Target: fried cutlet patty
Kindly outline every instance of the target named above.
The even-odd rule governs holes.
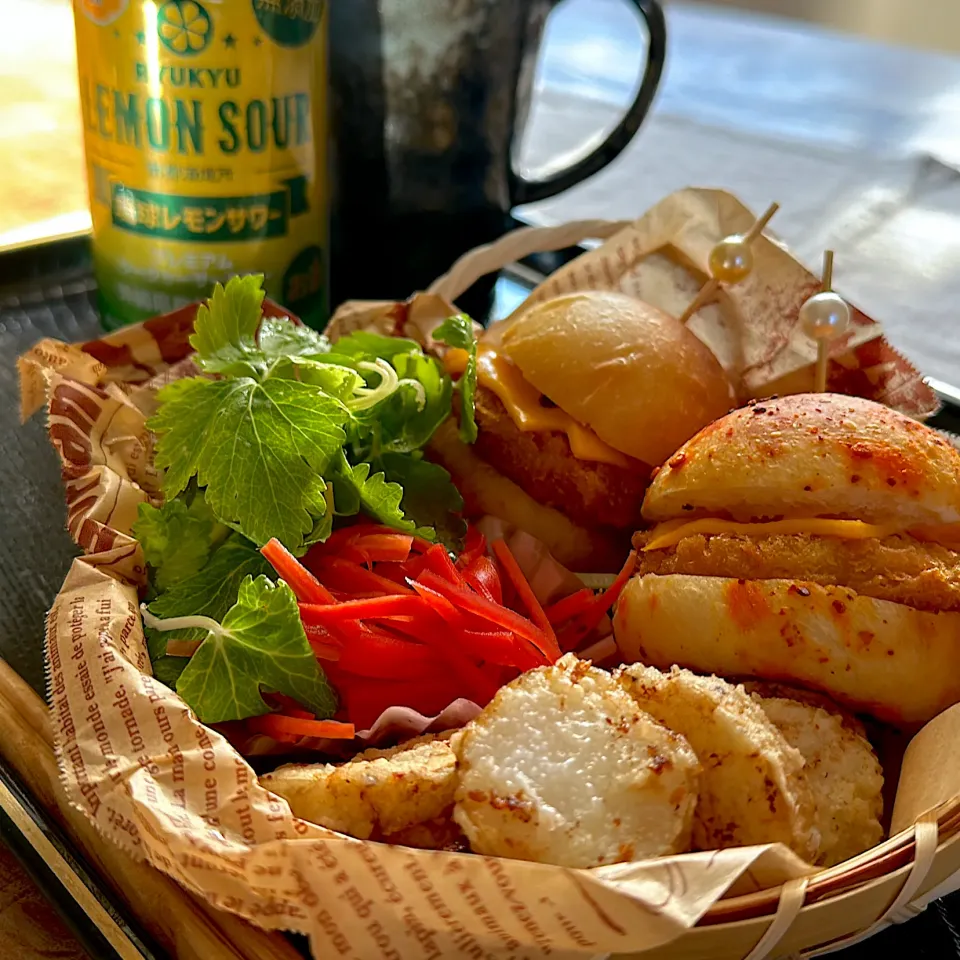
[[[537,502],[557,509],[578,523],[588,527],[596,525],[631,530],[641,524],[640,510],[651,468],[634,460],[628,467],[573,457],[566,435],[558,432],[526,432],[519,430],[496,394],[480,385],[476,392],[476,418],[479,429],[475,449],[480,456],[528,493]]]
[[[887,600],[930,611],[960,611],[960,553],[937,544],[918,541],[906,535],[856,540],[793,534],[760,537],[736,534],[696,534],[682,538],[675,546],[644,552],[642,548],[649,539],[649,533],[638,533],[633,541],[639,551],[637,574],[682,574],[723,577],[743,580],[800,579],[826,586],[844,586],[863,596]]]

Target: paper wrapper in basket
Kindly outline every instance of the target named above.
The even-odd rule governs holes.
[[[520,229],[465,255],[427,293],[451,302],[479,278],[532,254],[563,249],[591,239],[605,241],[552,274],[532,292],[512,316],[493,326],[487,336],[495,340],[512,320],[534,303],[559,295],[586,290],[615,290],[635,296],[675,316],[680,316],[709,277],[708,260],[712,247],[728,235],[746,233],[757,217],[734,197],[724,191],[692,188],[670,195],[636,221],[580,221],[553,227]],[[754,271],[741,283],[723,288],[716,301],[700,309],[687,324],[716,355],[735,384],[741,399],[813,390],[816,345],[799,329],[798,312],[803,302],[819,289],[820,280],[766,234],[753,243]],[[939,401],[915,368],[884,339],[880,325],[852,306],[850,332],[831,344],[827,389],[870,398],[921,419],[937,411]],[[332,330],[366,327],[401,333],[410,316],[412,332],[420,331],[436,305],[420,296],[404,304],[355,302],[342,305],[332,321]]]
[[[178,375],[189,365],[186,337],[190,319],[181,312],[79,347],[44,342],[21,360],[24,410],[29,413],[44,389],[52,441],[63,459],[71,530],[86,554],[74,563],[48,617],[46,634],[49,688],[58,760],[66,792],[108,840],[157,867],[212,904],[264,926],[307,933],[316,956],[373,957],[590,957],[651,951],[644,956],[740,958],[760,943],[764,954],[782,938],[794,950],[866,927],[893,905],[897,910],[944,882],[960,867],[958,779],[955,751],[960,715],[950,710],[920,734],[907,754],[895,821],[907,831],[849,865],[816,874],[780,846],[741,848],[580,870],[357,841],[296,819],[285,802],[262,790],[251,767],[220,734],[201,725],[176,694],[152,678],[139,615],[137,589],[145,576],[142,554],[129,529],[138,502],[157,495],[145,414],[152,410],[152,385]],[[939,809],[941,829],[928,818],[916,829],[909,825],[931,806]],[[800,912],[805,891],[822,899]]]

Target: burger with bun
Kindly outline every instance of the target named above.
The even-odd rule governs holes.
[[[652,470],[695,432],[730,409],[734,402],[734,389],[713,353],[678,320],[641,301],[619,293],[583,292],[542,301],[488,332],[478,345],[475,414],[479,433],[473,446],[460,441],[455,424],[447,423],[433,437],[430,454],[450,471],[471,514],[491,514],[527,531],[545,543],[558,560],[574,570],[601,572],[620,568],[629,546],[629,538],[641,520],[640,507]]]
[[[651,528],[633,539],[639,554],[637,573],[622,594],[615,616],[615,637],[624,659],[664,667],[676,664],[701,672],[795,683],[824,693],[852,709],[905,728],[926,721],[960,700],[960,452],[937,432],[884,406],[852,396],[803,394],[751,403],[704,428],[669,458],[648,489],[641,514]]]

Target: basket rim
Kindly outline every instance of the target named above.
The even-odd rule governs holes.
[[[913,825],[848,861],[826,869],[812,876],[807,886],[802,909],[806,909],[818,903],[837,898],[872,881],[883,878],[913,863],[916,849],[915,830]],[[776,913],[785,883],[761,890],[717,901],[703,915],[694,929],[770,917]],[[960,835],[960,795],[942,803],[933,809],[937,812],[936,824],[939,832],[938,851],[950,841]]]

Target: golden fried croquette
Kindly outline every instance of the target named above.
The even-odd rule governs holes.
[[[287,800],[294,815],[336,831],[361,839],[394,834],[444,817],[453,805],[456,786],[456,758],[448,735],[424,735],[388,749],[369,749],[343,764],[289,764],[259,778],[261,785]]]
[[[960,552],[904,535],[877,539],[846,539],[805,535],[781,535],[697,534],[685,537],[672,547],[644,552],[641,547],[649,540],[650,533],[638,533],[633,542],[639,548],[637,573],[680,574],[725,577],[747,580],[798,579],[825,585],[844,586],[863,596],[906,604],[921,610],[960,611]]]
[[[477,454],[518,485],[539,503],[558,509],[579,524],[633,530],[641,523],[640,510],[651,468],[635,460],[626,467],[573,457],[566,434],[555,432],[525,432],[518,429],[500,400],[491,390],[479,385],[476,392],[476,417],[479,430],[475,448]]]
[[[474,852],[574,867],[587,867],[677,853],[688,849],[692,819],[697,800],[699,765],[688,742],[644,713],[609,675],[568,654],[555,665],[531,670],[500,690],[491,703],[466,727],[456,746],[461,773],[453,817],[464,831]]]

